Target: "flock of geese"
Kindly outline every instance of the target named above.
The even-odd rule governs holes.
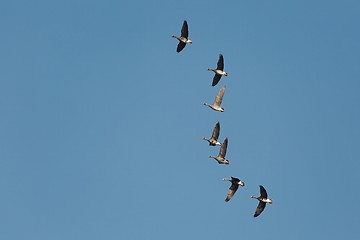
[[[210,146],[220,146],[219,154],[216,156],[209,156],[209,158],[213,158],[220,164],[224,164],[229,165],[230,161],[225,158],[228,144],[228,138],[224,139],[223,143],[218,141],[220,130],[220,122],[218,121],[215,126],[213,130],[211,138],[201,138],[208,142]],[[249,196],[258,200],[259,202],[254,214],[254,218],[258,216],[262,213],[265,208],[267,203],[271,204],[272,200],[268,196],[267,192],[264,187],[260,184],[260,196]],[[188,24],[186,20],[183,23],[181,31],[181,36],[172,36],[172,38],[176,38],[179,42],[177,46],[177,53],[181,52],[187,44],[192,44],[192,42],[189,38]],[[215,74],[212,82],[212,86],[216,86],[219,82],[222,76],[228,76],[228,73],[224,71],[224,58],[222,54],[219,54],[219,56],[216,69],[208,68],[209,71],[213,71]],[[231,182],[231,186],[228,190],[227,195],[225,200],[226,202],[230,201],[233,196],[240,186],[245,186],[245,182],[241,181],[240,179],[235,177],[229,178],[223,178],[223,180]],[[215,98],[214,103],[210,104],[205,102],[204,105],[209,107],[215,111],[224,112],[224,108],[221,107],[222,100],[226,89],[225,85],[221,87]]]

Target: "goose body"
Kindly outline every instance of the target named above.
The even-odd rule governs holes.
[[[231,185],[229,189],[228,190],[227,195],[225,200],[226,202],[230,201],[233,196],[237,190],[239,186],[245,186],[245,182],[241,181],[240,179],[235,177],[230,177],[232,178],[224,178],[222,179],[226,181],[226,180],[231,182]]]
[[[204,140],[208,141],[210,146],[217,146],[215,145],[221,146],[221,144],[218,140],[219,135],[220,131],[220,125],[219,121],[218,121],[215,126],[213,130],[212,135],[210,139],[206,138],[201,139]]]
[[[224,164],[228,165],[230,161],[225,158],[227,149],[228,141],[228,140],[229,139],[225,138],[224,142],[223,142],[219,151],[219,152],[218,156],[211,156],[210,154],[209,158],[213,158],[220,164]]]
[[[216,86],[220,80],[222,76],[228,76],[228,73],[224,71],[224,59],[222,54],[219,54],[218,62],[217,63],[217,67],[216,69],[210,68],[208,68],[209,71],[213,71],[215,74],[213,78],[212,86]]]
[[[224,108],[221,107],[222,100],[226,89],[226,88],[225,84],[219,91],[216,96],[213,104],[204,103],[205,106],[209,106],[212,109],[216,111],[224,112]]]
[[[259,203],[254,214],[254,217],[256,217],[260,215],[262,213],[266,206],[266,203],[272,204],[272,199],[270,199],[269,200],[268,195],[265,189],[261,184],[260,187],[260,195],[259,197],[255,196],[249,196],[252,198],[258,199]]]
[[[189,39],[188,38],[189,33],[188,29],[188,25],[186,20],[184,20],[181,31],[181,37],[173,35],[172,38],[175,38],[179,40],[179,41],[176,52],[177,50],[178,54],[180,52],[185,48],[186,44],[192,44],[192,41]]]

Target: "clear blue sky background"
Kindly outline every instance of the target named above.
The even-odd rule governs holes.
[[[360,72],[359,1],[291,1],[283,0],[261,1],[218,1],[114,1],[71,0],[67,1],[14,1],[0,2],[0,239],[8,240],[149,239],[300,239],[360,239],[358,200],[360,196],[358,189],[360,178]],[[217,119],[221,122],[220,140],[229,137],[228,158],[232,161],[229,166],[219,165],[207,155],[218,153],[218,147],[209,147],[202,137],[209,137]],[[248,196],[259,194],[258,184],[264,185],[273,201],[257,219],[252,217],[258,202]],[[206,69],[215,66],[219,52],[223,54],[229,77],[223,77],[217,87],[211,87],[213,74]],[[179,34],[184,19],[188,20],[192,45],[186,47],[180,54],[176,53],[177,40],[169,36]],[[236,175],[248,184],[239,190],[229,203],[224,202],[229,183],[220,179]],[[216,112],[201,104],[206,101],[211,102],[221,86],[226,84],[227,88],[223,102],[224,113]]]

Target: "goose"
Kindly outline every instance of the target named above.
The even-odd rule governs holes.
[[[209,71],[213,71],[215,74],[213,79],[212,86],[216,86],[217,84],[220,80],[223,75],[226,76],[228,76],[228,73],[224,71],[224,59],[222,54],[219,54],[219,58],[217,63],[217,67],[216,69],[208,68]]]
[[[218,121],[215,126],[213,130],[212,135],[210,139],[206,138],[202,138],[202,140],[204,140],[208,141],[210,146],[214,146],[218,145],[221,146],[221,144],[218,140],[220,129],[220,125],[219,121]]]
[[[218,156],[211,156],[210,154],[209,158],[213,158],[220,164],[224,164],[228,165],[230,161],[226,159],[225,159],[227,148],[228,143],[228,139],[226,137],[225,139],[221,146]]]
[[[230,201],[230,200],[233,196],[237,190],[239,186],[245,186],[245,182],[244,182],[237,178],[231,176],[231,178],[223,178],[224,181],[230,181],[231,183],[231,185],[228,191],[227,196],[225,200],[226,202]]]
[[[264,187],[261,184],[260,187],[260,196],[258,197],[254,196],[250,196],[251,198],[255,198],[255,199],[259,200],[259,203],[256,209],[254,216],[255,217],[259,216],[262,213],[266,206],[266,203],[272,204],[272,200],[267,197],[268,196],[266,191]]]
[[[219,91],[216,96],[215,99],[215,100],[213,104],[209,104],[205,102],[204,104],[205,106],[209,106],[211,108],[216,111],[224,112],[224,108],[221,107],[220,105],[221,105],[225,90],[226,90],[226,85],[224,85]]]
[[[181,35],[180,37],[176,36],[173,35],[172,38],[175,38],[179,40],[178,47],[177,45],[177,50],[176,50],[178,53],[182,51],[186,45],[188,42],[188,44],[192,44],[192,42],[189,38],[188,40],[188,25],[186,20],[184,20],[181,31]]]

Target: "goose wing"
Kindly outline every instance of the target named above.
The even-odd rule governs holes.
[[[227,149],[228,141],[228,140],[226,137],[225,139],[222,145],[221,144],[220,152],[219,154],[224,158],[225,158]]]
[[[215,105],[216,105],[220,107],[220,105],[221,105],[224,94],[226,87],[227,86],[223,86],[219,91],[215,98],[214,106]]]
[[[234,182],[238,184],[240,181],[240,179],[232,176],[231,178],[233,183]]]
[[[183,37],[187,39],[188,37],[188,25],[186,20],[185,19],[181,30],[181,37]]]
[[[231,199],[237,190],[239,186],[237,182],[233,181],[232,180],[232,185],[230,187],[228,191],[227,196],[225,200],[227,202]]]
[[[222,70],[223,72],[224,66],[224,59],[222,54],[219,54],[219,58],[217,64],[217,68],[218,70]]]
[[[259,201],[259,203],[254,214],[254,217],[256,217],[260,215],[262,213],[266,206],[266,203],[261,201]]]
[[[223,75],[217,74],[215,74],[213,78],[212,86],[216,86],[217,84],[220,80],[222,76]]]
[[[212,133],[212,140],[213,138],[216,142],[218,140],[220,129],[220,124],[221,123],[217,122]]]
[[[260,187],[260,193],[261,197],[266,199],[268,195],[265,189],[262,185],[258,186]]]
[[[187,44],[181,41],[180,40],[177,46],[177,51],[178,53],[183,50],[186,45]]]

